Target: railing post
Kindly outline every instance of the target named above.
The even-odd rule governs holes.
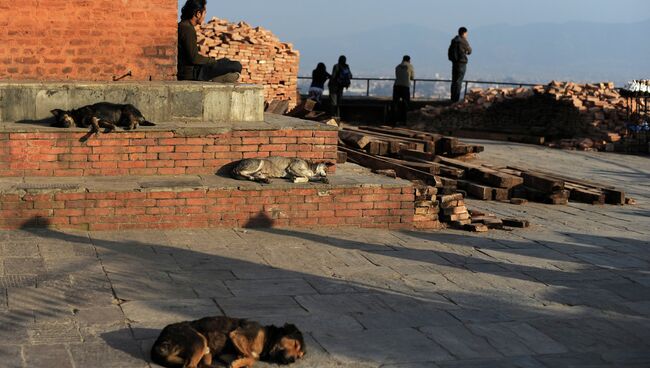
[[[366,79],[367,83],[367,97],[371,96],[370,95],[370,79]]]
[[[468,90],[468,86],[469,82],[467,81],[465,81],[465,90],[463,98],[467,95]]]
[[[413,89],[412,98],[415,99],[416,94],[416,90],[417,80],[414,79],[413,82]]]

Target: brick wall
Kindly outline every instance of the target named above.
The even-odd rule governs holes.
[[[173,80],[176,72],[177,16],[178,0],[145,0],[139,1],[117,0],[26,0],[22,1],[0,0],[0,79],[25,80],[93,80],[104,81],[111,80],[112,76],[123,74],[130,70],[134,73],[132,80],[148,80],[150,75],[154,80]]]
[[[233,131],[221,134],[208,135],[197,138],[184,136],[174,132],[149,131],[117,132],[90,137],[86,142],[81,141],[87,134],[72,131],[29,133],[0,133],[0,177],[41,176],[101,176],[213,174],[220,168],[234,161],[254,157],[282,156],[295,157],[316,161],[336,162],[337,131],[288,130],[275,130]]]
[[[413,228],[414,206],[414,188],[408,185],[403,187],[358,187],[354,186],[327,190],[319,189],[266,189],[262,187],[248,190],[222,188],[191,190],[144,191],[104,191],[100,192],[80,191],[17,191],[0,193],[0,229],[15,229],[27,226],[49,226],[87,230],[162,229],[224,227],[287,227],[350,226],[399,229]]]

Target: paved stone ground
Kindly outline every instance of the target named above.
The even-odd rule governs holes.
[[[148,351],[160,328],[169,323],[209,315],[243,316],[273,323],[295,322],[307,333],[308,355],[297,367],[640,367],[650,367],[650,159],[642,157],[589,153],[570,153],[533,147],[490,143],[483,157],[494,162],[513,158],[530,166],[558,169],[574,175],[626,187],[640,205],[628,207],[572,205],[555,207],[534,204],[519,206],[471,201],[471,206],[504,215],[525,216],[535,224],[529,229],[478,235],[454,231],[431,233],[358,230],[204,230],[153,232],[85,233],[42,230],[0,232],[0,367],[148,367]]]

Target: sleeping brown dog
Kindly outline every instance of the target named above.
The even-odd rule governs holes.
[[[164,367],[173,368],[185,368],[212,367],[213,360],[219,360],[227,355],[236,357],[230,364],[231,368],[253,367],[256,361],[261,361],[284,365],[292,363],[304,356],[305,350],[303,335],[296,326],[289,323],[280,328],[272,325],[263,326],[256,322],[241,319],[225,317],[208,317],[196,321],[176,323],[165,327],[152,347],[151,354],[153,362]]]

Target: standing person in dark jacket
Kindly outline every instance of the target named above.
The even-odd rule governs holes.
[[[333,116],[340,118],[340,107],[344,89],[349,88],[351,84],[352,77],[353,77],[347,62],[347,58],[343,55],[339,57],[338,63],[333,68],[332,74],[328,85],[329,89],[330,102]]]
[[[323,63],[319,63],[316,68],[312,73],[312,82],[309,91],[309,97],[318,103],[320,103],[321,98],[324,91],[326,81],[332,77],[327,71],[326,65]]]
[[[209,81],[225,83],[234,83],[239,79],[242,68],[241,63],[224,58],[218,60],[200,55],[198,49],[196,27],[204,22],[206,13],[206,0],[187,0],[181,11],[181,21],[178,25],[178,61],[177,80],[186,80]]]
[[[411,83],[415,78],[415,73],[412,65],[410,56],[406,55],[403,59],[402,63],[397,66],[395,70],[396,78],[393,90],[393,117],[396,125],[399,123],[406,123],[409,106],[411,97],[411,93],[410,89]]]
[[[467,68],[468,58],[467,56],[471,54],[472,50],[467,39],[468,37],[468,31],[466,27],[461,27],[458,32],[458,36],[452,39],[448,52],[448,57],[452,64],[452,74],[451,97],[452,102],[459,102],[463,82]]]

